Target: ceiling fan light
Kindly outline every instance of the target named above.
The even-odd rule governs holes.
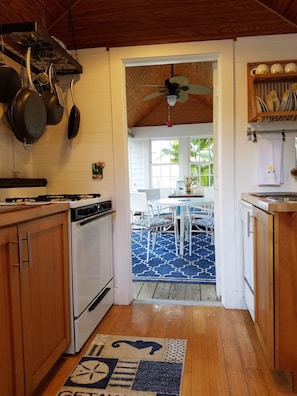
[[[178,95],[176,94],[170,94],[166,96],[167,102],[170,107],[172,107],[176,104],[178,97]]]

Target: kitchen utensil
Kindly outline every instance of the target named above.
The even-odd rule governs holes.
[[[71,80],[70,87],[70,91],[73,104],[70,114],[68,124],[68,139],[71,139],[76,137],[79,129],[80,123],[80,112],[75,103],[74,96],[73,88],[74,80]]]
[[[49,68],[49,78],[50,90],[46,90],[42,95],[42,98],[46,108],[47,116],[47,125],[57,125],[61,120],[63,116],[64,110],[64,109],[60,104],[52,83],[53,69],[53,64],[51,64]]]
[[[19,75],[17,71],[13,68],[5,64],[3,53],[4,49],[3,38],[2,41],[2,50],[0,54],[0,102],[4,103],[8,103],[12,101],[17,92],[21,89],[21,80]]]
[[[291,173],[291,175],[297,177],[297,137],[295,137],[295,166],[296,167],[292,168]]]
[[[32,144],[40,138],[44,132],[47,116],[45,105],[41,97],[37,92],[32,81],[30,62],[31,52],[31,48],[29,47],[27,52],[26,61],[27,73],[28,71],[29,86],[23,87],[18,91],[8,109],[9,121],[12,125],[12,129],[17,139],[25,144]]]

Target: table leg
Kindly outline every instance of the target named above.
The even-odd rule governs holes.
[[[183,256],[184,254],[184,247],[185,229],[185,208],[186,207],[182,206],[180,208],[180,255]]]

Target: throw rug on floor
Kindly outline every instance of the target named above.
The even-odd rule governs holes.
[[[193,234],[192,239],[192,254],[190,257],[188,242],[185,242],[184,255],[177,257],[175,250],[174,234],[158,234],[154,250],[150,250],[150,259],[146,263],[147,247],[147,236],[140,233],[132,232],[132,267],[133,281],[139,281],[146,282],[153,281],[179,283],[216,284],[215,254],[214,247],[211,243],[211,237],[205,234]]]
[[[187,341],[183,339],[154,338],[142,337],[118,336],[97,334],[84,356],[83,355],[56,396],[75,396],[79,395],[92,396],[180,396],[181,386]]]

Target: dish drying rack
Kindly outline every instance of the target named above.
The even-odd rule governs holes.
[[[269,68],[272,64],[277,63],[284,65],[288,63],[297,63],[297,60],[288,60],[286,61],[275,61],[251,63],[247,63],[248,93],[248,122],[261,122],[284,121],[293,121],[297,119],[297,73],[293,72],[287,73],[278,73],[258,74],[252,75],[251,71],[260,64],[265,63]],[[270,102],[273,94],[275,102]]]

